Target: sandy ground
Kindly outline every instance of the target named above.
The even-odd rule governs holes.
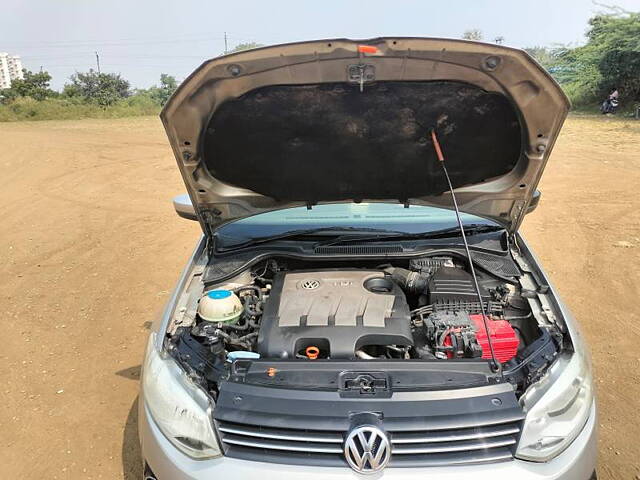
[[[176,217],[169,200],[184,189],[159,121],[154,118],[128,119],[0,124],[0,305],[5,335],[0,357],[0,479],[114,479],[139,480],[141,474],[136,427],[136,402],[141,357],[150,321],[162,307],[198,237],[199,226]],[[569,119],[541,185],[543,195],[540,208],[525,221],[524,231],[564,298],[580,321],[593,352],[600,402],[600,475],[602,479],[631,479],[640,474],[639,410],[640,317],[633,306],[640,296],[640,198],[637,193],[640,176],[640,123],[594,118]]]

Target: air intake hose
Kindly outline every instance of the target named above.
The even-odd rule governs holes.
[[[384,269],[385,272],[391,276],[392,280],[398,284],[405,292],[418,295],[422,294],[426,292],[429,279],[429,277],[425,275],[403,268],[389,267]]]

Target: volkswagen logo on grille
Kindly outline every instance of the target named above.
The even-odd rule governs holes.
[[[374,426],[365,425],[357,427],[350,431],[344,443],[344,451],[345,457],[349,465],[354,471],[364,474],[369,474],[377,472],[383,469],[388,463],[391,457],[391,446],[387,435],[380,429]]]
[[[301,282],[301,288],[305,289],[310,290],[316,289],[320,287],[320,281],[315,279],[309,279]]]

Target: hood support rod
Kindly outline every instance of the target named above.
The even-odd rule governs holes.
[[[465,249],[470,271],[472,276],[481,311],[484,326],[491,355],[491,367],[494,372],[499,373],[503,376],[502,366],[496,357],[490,334],[485,306],[483,300],[480,290],[472,258],[460,214],[457,201],[451,181],[446,166],[445,159],[434,127],[430,132],[433,144],[437,158],[442,168],[448,184],[450,195],[451,193],[454,208],[458,224]]]

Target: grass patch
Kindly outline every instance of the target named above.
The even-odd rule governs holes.
[[[89,118],[119,118],[136,116],[157,115],[161,108],[147,96],[133,96],[119,101],[111,106],[105,107],[75,99],[67,98],[52,98],[41,101],[37,101],[27,97],[18,98],[7,104],[0,105],[0,122],[51,120],[67,120]]]

